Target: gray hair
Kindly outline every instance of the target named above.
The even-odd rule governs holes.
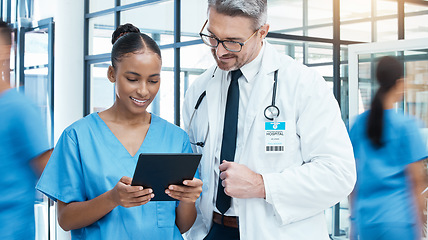
[[[256,30],[263,26],[267,21],[267,0],[208,0],[208,12],[210,8],[212,8],[221,14],[234,17],[235,16],[241,16],[249,18],[253,20],[254,24],[253,23],[254,30]]]

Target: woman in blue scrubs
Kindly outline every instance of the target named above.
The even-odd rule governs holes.
[[[156,95],[160,87],[161,53],[157,44],[145,34],[139,33],[138,29],[129,24],[118,28],[113,35],[113,46],[111,56],[112,65],[108,69],[108,79],[116,86],[116,99],[112,107],[102,112],[90,114],[74,123],[65,130],[59,140],[36,188],[58,203],[58,221],[63,230],[71,230],[72,239],[182,239],[181,234],[191,227],[196,217],[195,202],[202,190],[202,182],[198,179],[184,181],[184,186],[171,186],[166,192],[180,202],[170,201],[151,202],[150,199],[154,197],[152,190],[137,186],[131,186],[132,176],[140,153],[186,153],[191,152],[190,142],[186,133],[178,127],[146,111]]]
[[[423,224],[427,220],[423,213],[426,208],[426,201],[422,193],[427,184],[425,167],[422,160],[428,157],[428,153],[414,119],[395,112],[394,104],[402,100],[404,89],[403,70],[402,63],[392,57],[384,57],[379,60],[376,75],[380,86],[371,105],[371,110],[364,113],[358,117],[350,132],[350,136],[354,149],[357,171],[357,182],[351,198],[353,231],[355,234],[350,238],[356,240],[358,235],[360,240],[413,240],[420,239]]]

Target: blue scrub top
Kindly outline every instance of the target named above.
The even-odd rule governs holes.
[[[396,113],[394,109],[384,111],[384,126],[382,139],[385,144],[382,148],[378,149],[373,146],[370,140],[367,136],[367,121],[369,112],[364,113],[358,117],[350,132],[350,137],[354,150],[356,161],[357,176],[355,204],[353,210],[353,214],[359,227],[366,226],[372,226],[378,224],[387,224],[398,227],[413,226],[416,222],[416,208],[413,197],[411,184],[405,172],[408,164],[427,158],[428,154],[415,120],[402,114]]]
[[[151,113],[151,123],[143,143],[135,156],[131,156],[126,149],[110,130],[96,112],[74,123],[64,131],[59,140],[36,188],[54,200],[59,200],[66,203],[90,200],[112,189],[123,176],[132,177],[140,153],[188,153],[192,152],[188,136],[183,130]],[[99,220],[91,225],[83,228],[71,231],[73,239],[183,239],[175,223],[175,209],[177,205],[177,201],[167,201],[165,202],[150,202],[142,206],[127,208],[119,206]]]
[[[49,149],[49,145],[45,125],[43,122],[39,109],[26,97],[22,94],[18,93],[14,88],[0,93],[0,239],[34,239],[35,235],[34,218],[34,213],[35,193],[34,187],[37,179],[34,171],[30,164],[30,161]]]

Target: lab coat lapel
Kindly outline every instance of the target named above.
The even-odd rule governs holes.
[[[211,144],[209,144],[210,147],[209,152],[213,160],[215,156],[216,140],[218,135],[218,131],[220,111],[219,106],[221,93],[221,83],[223,75],[227,73],[219,69],[218,68],[215,72],[213,77],[208,82],[206,91],[207,93],[206,97],[207,99],[207,108],[208,119],[210,131],[209,138]],[[211,165],[211,169],[212,169],[214,162],[212,160]]]
[[[244,121],[244,129],[243,136],[242,140],[244,145],[248,140],[248,136],[251,128],[257,115],[258,114],[262,114],[267,101],[265,100],[271,96],[273,83],[273,74],[268,74],[262,71],[258,73],[258,74],[255,80],[255,84],[252,88]],[[240,159],[240,163],[241,163],[243,159]]]
[[[241,140],[243,146],[247,142],[249,134],[257,114],[264,114],[264,108],[268,106],[267,103],[270,104],[271,100],[274,80],[274,72],[279,69],[279,64],[280,60],[277,52],[272,49],[274,48],[265,41],[264,40],[264,44],[266,44],[264,54],[262,59],[261,68],[259,72],[256,76],[255,82],[252,88],[250,96],[247,110],[244,121],[244,130],[243,137]],[[240,163],[244,163],[245,159],[240,159]],[[238,158],[241,158],[241,153]],[[266,99],[270,99],[267,101]]]
[[[219,108],[222,76],[225,74],[223,70],[218,69],[213,73],[214,75],[208,82],[206,86],[206,98],[207,104],[206,113],[204,110],[204,114],[207,114],[208,119],[209,131],[208,139],[209,143],[205,145],[206,148],[204,154],[204,158],[209,162],[206,162],[203,168],[203,171],[205,175],[204,180],[204,186],[211,190],[206,190],[204,198],[211,199],[207,201],[201,201],[201,212],[205,219],[212,219],[212,215],[213,209],[212,201],[214,194],[213,190],[215,186],[214,171],[213,172],[214,166],[215,153],[217,145],[216,141],[218,136],[219,118],[220,114],[219,113],[220,109]],[[204,221],[207,229],[209,229],[211,225],[211,221]]]

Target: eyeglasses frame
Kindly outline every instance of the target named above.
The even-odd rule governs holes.
[[[208,19],[207,19],[201,29],[199,33],[200,36],[203,42],[208,46],[212,48],[217,48],[220,43],[221,43],[226,50],[232,52],[238,52],[242,51],[243,46],[260,30],[260,28],[255,31],[248,39],[243,42],[232,41],[226,40],[221,40],[215,37],[209,36],[203,33],[202,32],[208,22]],[[225,45],[224,42],[237,43],[241,46],[240,50],[238,51],[228,49]],[[215,46],[210,45],[203,40],[203,36],[215,39],[217,41],[217,45]]]

